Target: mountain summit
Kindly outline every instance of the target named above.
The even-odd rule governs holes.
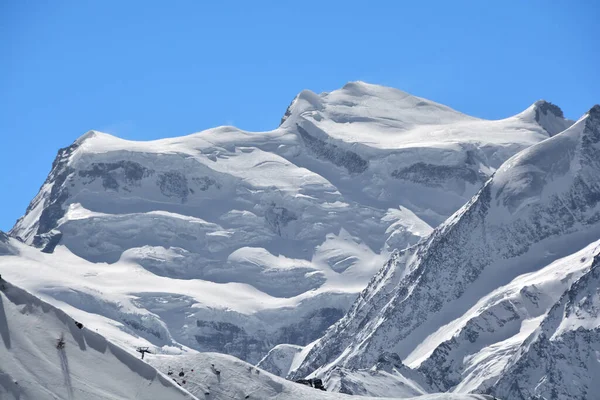
[[[321,377],[334,390],[363,395],[412,395],[440,391],[507,393],[502,378],[526,391],[533,383],[517,379],[514,372],[546,315],[575,282],[590,271],[600,231],[599,106],[595,106],[577,122],[566,120],[558,107],[542,100],[515,116],[493,121],[472,117],[440,104],[395,89],[353,81],[337,91],[318,94],[305,90],[295,97],[276,130],[250,133],[228,125],[176,138],[137,143],[92,130],[58,152],[47,180],[8,236],[0,236],[0,266],[15,284],[66,310],[122,347],[145,346],[167,353],[223,352],[294,378]]]

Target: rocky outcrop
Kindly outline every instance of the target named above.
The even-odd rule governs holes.
[[[89,178],[85,183],[91,183],[96,179],[100,179],[104,188],[108,190],[119,190],[120,185],[118,181],[123,181],[130,185],[139,185],[143,177],[153,175],[154,171],[144,167],[139,163],[128,161],[121,161],[112,163],[93,163],[86,169],[77,171],[80,177]]]
[[[345,168],[350,173],[356,174],[364,172],[368,167],[368,162],[352,151],[345,150],[340,148],[334,144],[326,142],[313,136],[305,129],[301,126],[297,124],[297,129],[307,149],[319,158],[330,162],[337,166]]]
[[[286,344],[279,344],[271,349],[267,355],[257,364],[257,367],[276,375],[285,378],[289,372],[295,358],[302,351],[303,347],[301,346]]]

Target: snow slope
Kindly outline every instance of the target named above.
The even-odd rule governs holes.
[[[76,325],[76,321],[63,312],[6,281],[0,281],[0,398],[20,400],[69,399],[191,399],[200,398],[214,400],[245,399],[343,399],[350,398],[342,394],[324,392],[282,379],[231,356],[209,353],[193,355],[147,355],[143,361],[84,326],[81,330]],[[488,396],[452,395],[439,394],[418,397],[419,400],[485,400]],[[59,338],[64,339],[64,348],[57,348]],[[182,378],[177,374],[183,369],[186,375]]]
[[[9,235],[52,254],[47,257],[22,248],[19,255],[0,262],[23,287],[72,312],[88,314],[110,338],[130,345],[132,334],[157,347],[225,352],[256,364],[277,344],[304,346],[317,339],[348,310],[353,301],[393,251],[415,245],[472,197],[507,158],[571,125],[557,107],[541,100],[516,116],[493,122],[470,117],[444,106],[394,89],[356,81],[330,93],[301,92],[288,108],[279,128],[266,132],[248,132],[225,126],[186,136],[147,142],[132,142],[91,130],[68,147],[60,150],[47,180]],[[35,271],[45,271],[42,282]]]
[[[439,227],[424,241],[404,251],[395,253],[360,295],[346,316],[327,331],[324,337],[311,346],[300,366],[291,376],[317,375],[327,377],[335,368],[370,369],[384,352],[396,352],[404,362],[428,377],[428,383],[438,390],[455,390],[461,392],[489,390],[532,331],[541,323],[546,313],[573,281],[585,273],[597,251],[600,234],[600,106],[595,106],[569,129],[519,153],[504,163],[474,198]]]
[[[281,377],[286,377],[289,373],[297,360],[301,357],[301,353],[305,347],[286,344],[279,344],[271,349],[267,355],[256,365],[259,368]]]
[[[194,355],[172,356],[148,356],[149,363],[166,374],[170,369],[174,376],[179,382],[186,381],[183,385],[188,391],[198,397],[213,400],[252,399],[302,400],[307,399],[322,400],[339,400],[352,399],[353,397],[343,394],[319,390],[300,384],[285,380],[228,355],[213,353],[203,353]],[[441,400],[487,400],[492,398],[485,395],[430,394],[421,396],[402,396],[388,399]],[[365,400],[372,400],[379,397],[360,397]],[[181,378],[177,375],[183,370],[185,375]]]
[[[177,387],[172,381],[149,365],[85,327],[78,329],[74,320],[63,312],[5,281],[0,281],[0,377],[0,398],[17,400],[72,399],[100,400],[129,399],[194,399],[195,397]],[[62,335],[65,343],[64,348],[58,350],[57,341]]]

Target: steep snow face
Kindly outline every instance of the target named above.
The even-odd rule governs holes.
[[[390,397],[394,396],[403,397],[419,396],[433,391],[426,381],[426,377],[417,371],[412,370],[404,365],[397,354],[385,352],[381,355],[374,366],[368,369],[361,369],[337,367],[332,370],[325,376],[328,389],[332,391],[362,396]]]
[[[93,400],[132,399],[196,399],[192,395],[177,387],[172,381],[152,367],[131,354],[84,327],[79,330],[74,320],[63,312],[5,281],[0,280],[0,398],[20,400],[87,399]],[[58,341],[62,336],[64,345],[58,347]]]
[[[550,399],[574,399],[595,398],[600,392],[600,384],[597,378],[600,373],[600,361],[598,357],[600,349],[600,254],[595,256],[591,269],[570,287],[553,307],[540,326],[527,339],[522,351],[513,356],[498,383],[488,391],[502,398],[519,399],[541,398]]]
[[[46,181],[10,234],[49,253],[71,254],[102,266],[102,276],[92,274],[68,289],[44,288],[44,294],[83,310],[115,310],[113,292],[119,299],[137,297],[130,305],[135,314],[154,316],[133,323],[145,329],[143,335],[155,345],[179,345],[201,350],[222,351],[256,363],[276,344],[287,343],[303,346],[320,337],[326,328],[339,319],[393,250],[415,245],[477,192],[501,163],[520,150],[550,137],[546,119],[571,124],[539,103],[517,116],[498,121],[483,121],[394,89],[356,82],[328,94],[300,93],[288,110],[280,128],[266,132],[245,132],[232,127],[219,127],[185,137],[146,142],[129,141],[91,130],[70,146],[60,150]],[[104,286],[119,279],[138,280],[140,275],[160,285]],[[73,269],[96,270],[88,263],[67,255],[77,268],[58,267],[67,276]],[[101,314],[124,324],[123,314],[113,311]],[[215,301],[217,291],[223,293],[220,301]],[[37,258],[26,254],[25,261]]]
[[[441,327],[433,334],[426,338],[405,361],[412,364],[422,363],[418,368],[434,391],[480,392],[492,387],[503,374],[505,368],[520,351],[528,336],[539,326],[546,314],[569,286],[589,270],[595,255],[600,251],[600,241],[595,241],[578,252],[555,261],[540,270],[519,276],[509,283],[493,291],[481,299],[460,317]]]
[[[257,367],[281,377],[286,377],[295,363],[294,361],[298,358],[304,347],[285,344],[280,344],[271,349],[267,355],[257,364]]]
[[[573,253],[600,237],[600,106],[595,106],[580,120],[564,132],[525,150],[503,164],[498,172],[472,200],[444,223],[426,240],[407,250],[395,253],[360,295],[346,316],[327,331],[326,335],[311,347],[303,363],[292,376],[325,375],[336,366],[352,368],[371,368],[381,353],[392,351],[400,355],[410,366],[417,367],[430,356],[437,346],[450,346],[442,340],[445,326],[458,318],[472,319],[478,311],[500,320],[490,330],[498,330],[498,338],[510,338],[519,324],[514,324],[503,334],[500,327],[512,319],[523,321],[543,314],[552,302],[552,290],[518,284],[525,290],[519,297],[532,296],[534,302],[544,302],[536,312],[534,305],[520,304],[482,298],[497,289],[507,297],[509,288],[499,289],[521,275],[536,271],[559,258]],[[449,376],[446,390],[459,383],[464,361],[458,356],[447,361],[445,356],[454,355],[449,347],[435,353],[440,376]],[[574,279],[578,276],[575,268],[570,275],[558,274],[560,278]],[[492,344],[495,337],[485,338],[477,345]],[[524,339],[532,327],[522,326]],[[477,339],[476,330],[465,335]],[[473,307],[481,300],[483,304]]]

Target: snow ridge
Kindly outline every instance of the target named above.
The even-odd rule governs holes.
[[[324,337],[312,346],[303,363],[291,376],[323,375],[336,366],[348,368],[371,368],[381,353],[392,350],[417,367],[431,355],[435,346],[427,350],[418,346],[422,339],[466,312],[484,295],[524,273],[529,273],[548,263],[548,255],[565,256],[582,248],[600,233],[600,145],[600,107],[595,106],[580,120],[564,132],[527,149],[505,162],[474,198],[439,227],[424,241],[411,248],[395,254],[361,294],[347,315],[327,331]],[[458,381],[438,382],[442,390],[449,390],[460,382],[461,362],[439,371],[446,377],[455,371],[459,373]],[[444,352],[437,351],[435,365],[444,365]],[[430,376],[435,371],[424,369]]]

